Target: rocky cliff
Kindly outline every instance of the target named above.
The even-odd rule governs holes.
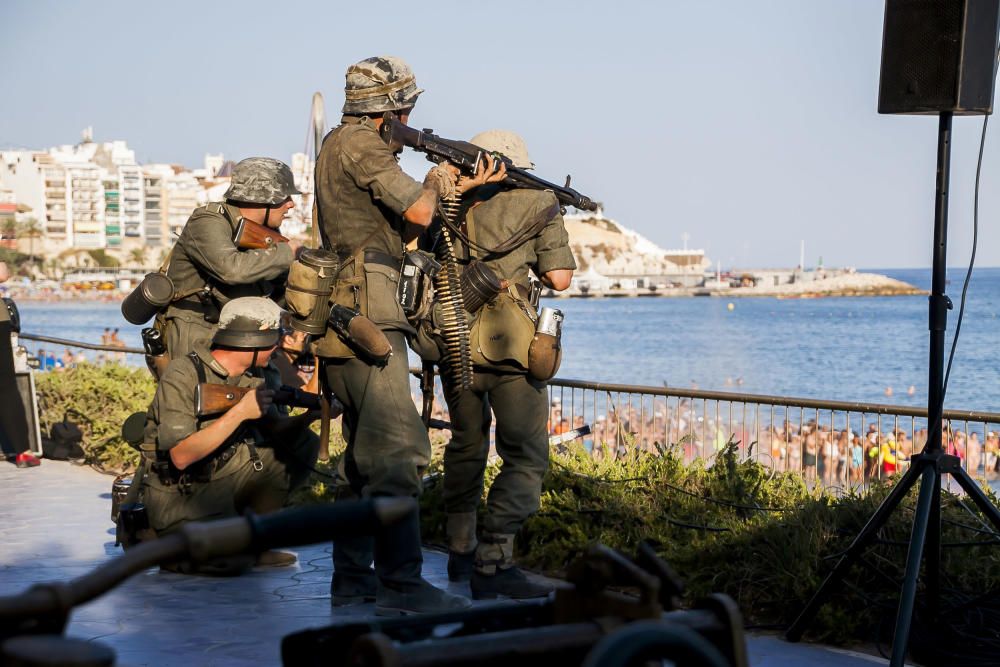
[[[672,258],[666,251],[644,237],[613,220],[599,215],[578,213],[565,215],[565,220],[571,247],[581,272],[591,270],[607,276],[632,276],[674,274],[679,272],[702,273],[710,266],[702,255],[699,262],[697,255],[701,251],[689,251],[688,257],[695,256],[695,264],[684,269],[681,265],[686,262],[675,254]]]

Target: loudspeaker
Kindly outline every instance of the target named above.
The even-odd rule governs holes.
[[[878,111],[883,114],[933,114],[948,112],[958,115],[979,115],[992,113],[997,57],[997,43],[1000,32],[1000,0],[886,0]]]
[[[23,405],[28,428],[29,450],[34,454],[42,456],[41,430],[33,371],[15,373],[15,382]]]

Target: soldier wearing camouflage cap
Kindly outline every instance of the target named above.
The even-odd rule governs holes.
[[[452,581],[469,580],[474,599],[502,597],[523,599],[546,596],[552,587],[527,578],[513,562],[514,537],[526,519],[538,509],[542,480],[548,465],[548,405],[546,383],[529,376],[528,349],[535,332],[535,323],[526,313],[535,313],[536,305],[530,302],[530,281],[536,278],[549,288],[560,292],[568,287],[576,266],[558,203],[552,192],[485,185],[470,193],[466,225],[474,247],[456,239],[455,256],[478,260],[509,285],[487,306],[474,313],[471,331],[474,369],[472,387],[462,390],[447,373],[441,375],[453,429],[444,457],[444,499],[449,547],[448,575]],[[525,142],[518,134],[504,130],[492,130],[475,135],[470,141],[481,148],[504,155],[520,168],[533,168]],[[491,410],[496,419],[496,451],[504,463],[489,489],[482,525],[477,527],[477,512],[481,499],[488,454]],[[520,245],[500,253],[485,252],[525,233],[527,229],[535,230]]]
[[[143,476],[142,501],[147,509],[151,528],[159,535],[171,533],[186,522],[236,516],[249,509],[261,513],[277,510],[285,504],[291,490],[305,481],[318,453],[319,440],[308,428],[308,419],[274,429],[282,433],[280,444],[274,444],[262,434],[279,421],[293,419],[271,402],[278,386],[276,370],[267,366],[281,336],[281,310],[272,300],[260,297],[243,297],[230,300],[221,310],[218,327],[210,346],[202,340],[188,356],[173,359],[161,378],[147,414],[143,450],[149,472]],[[199,384],[253,388],[229,409],[219,414],[199,415],[196,403]],[[254,563],[249,559],[234,559],[212,563],[197,570],[202,574],[233,574]],[[265,552],[257,564],[291,565],[296,558],[283,552]],[[195,566],[183,562],[177,571],[192,572]]]
[[[281,283],[294,258],[293,247],[287,243],[275,243],[264,249],[239,249],[232,239],[242,218],[278,230],[284,217],[294,206],[292,195],[300,194],[294,183],[290,168],[279,160],[263,157],[252,157],[241,161],[233,168],[230,187],[226,192],[224,202],[215,202],[195,209],[182,231],[170,255],[166,272],[174,284],[174,300],[156,320],[171,358],[183,357],[193,349],[196,341],[209,342],[215,330],[220,308],[232,299],[245,296],[268,296],[275,290],[275,282]]]
[[[406,339],[414,333],[395,297],[405,244],[414,229],[429,226],[442,193],[465,190],[496,176],[485,169],[475,178],[458,179],[458,170],[449,164],[432,168],[422,184],[405,174],[379,133],[385,113],[392,113],[405,124],[421,92],[410,67],[398,57],[382,56],[362,60],[347,69],[342,121],[326,138],[316,164],[317,220],[325,248],[338,253],[345,263],[334,286],[333,299],[342,306],[359,310],[383,330],[395,351],[384,366],[359,357],[331,330],[316,343],[314,353],[324,361],[326,384],[344,404],[343,431],[347,446],[343,461],[344,479],[338,490],[342,497],[381,495],[417,496],[421,491],[421,471],[430,459],[430,442],[410,395]],[[435,588],[421,577],[422,557],[419,522],[416,516],[373,538],[341,539],[334,543],[334,572],[331,591],[333,605],[375,600],[378,613],[444,612],[464,608],[470,602]]]

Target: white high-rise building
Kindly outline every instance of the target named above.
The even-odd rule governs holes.
[[[144,195],[142,170],[137,164],[121,165],[118,170],[120,191],[122,232],[126,240],[133,239],[141,242],[143,237],[144,207]]]
[[[67,217],[71,231],[71,246],[80,248],[93,249],[106,247],[104,190],[99,167],[91,162],[68,162],[64,164],[67,177]]]
[[[168,165],[143,165],[142,169],[144,197],[144,212],[142,231],[148,247],[161,247],[169,244],[164,228],[163,191],[168,173],[173,173]]]
[[[166,227],[168,236],[167,245],[172,244],[180,233],[194,209],[206,203],[206,191],[190,171],[179,171],[166,177],[165,200],[164,204]]]

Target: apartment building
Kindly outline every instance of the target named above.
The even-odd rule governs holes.
[[[106,247],[105,218],[105,205],[102,179],[99,166],[90,162],[69,162],[64,164],[68,184],[67,201],[67,219],[72,222],[71,240],[70,245],[77,248],[94,249]]]
[[[118,166],[118,175],[120,198],[120,218],[123,235],[126,239],[141,241],[143,237],[144,209],[144,199],[143,176],[141,168],[135,164]]]
[[[194,209],[206,203],[206,192],[203,186],[190,172],[184,171],[178,172],[175,167],[174,173],[166,178],[164,209],[168,244],[172,244],[180,233]]]
[[[147,246],[157,248],[162,247],[165,242],[163,207],[163,194],[166,175],[162,168],[167,165],[144,165],[142,169],[142,176],[144,197],[142,233]]]

